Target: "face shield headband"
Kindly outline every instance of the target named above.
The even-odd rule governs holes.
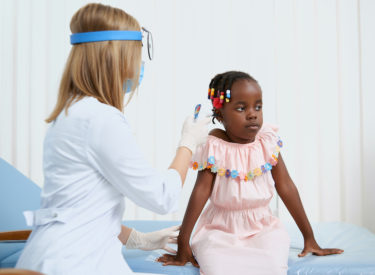
[[[89,32],[77,33],[71,34],[70,39],[70,41],[72,45],[76,44],[92,42],[104,41],[117,40],[135,40],[139,41],[142,40],[142,33],[139,31],[122,31],[118,30],[114,31],[108,30],[110,31],[97,31]]]
[[[97,31],[91,32],[75,33],[70,35],[70,41],[72,45],[83,43],[96,42],[102,41],[121,40],[138,41],[142,41],[143,35],[141,31],[131,31],[111,30],[106,31]],[[142,31],[147,34],[147,50],[149,59],[152,60],[153,58],[153,40],[151,32],[146,29],[147,28],[142,27]]]

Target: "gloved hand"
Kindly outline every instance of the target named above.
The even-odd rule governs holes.
[[[134,229],[133,228],[126,243],[126,248],[131,249],[152,250],[159,249],[163,249],[170,253],[175,253],[177,251],[166,245],[169,243],[177,243],[177,239],[179,232],[180,226],[171,226],[173,227],[166,228],[161,230],[148,233],[139,232]]]
[[[182,146],[186,147],[194,153],[197,146],[205,142],[207,138],[208,134],[208,127],[207,127],[211,120],[211,118],[210,117],[206,117],[195,120],[194,121],[194,116],[188,116],[185,120],[184,124],[183,125],[181,138],[178,147],[182,147]]]

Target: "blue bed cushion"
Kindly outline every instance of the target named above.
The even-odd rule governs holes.
[[[353,274],[375,274],[375,235],[366,229],[350,224],[338,222],[332,222],[330,223],[322,223],[312,224],[316,240],[321,247],[328,248],[336,248],[345,249],[343,254],[320,257],[309,255],[299,259],[298,254],[302,251],[303,245],[303,238],[297,227],[294,223],[285,225],[291,238],[291,245],[288,263],[289,267],[288,274],[338,274],[342,275]]]
[[[340,274],[344,275],[351,274],[360,274],[364,275],[375,274],[375,235],[364,228],[344,223],[318,223],[313,225],[315,236],[319,243],[322,247],[339,248],[346,250],[343,254],[320,257],[309,255],[303,258],[297,256],[303,248],[303,240],[301,235],[297,228],[293,223],[286,226],[291,238],[291,245],[289,257],[289,267],[288,274],[307,274],[311,275]],[[154,260],[165,252],[162,250],[150,251],[130,250],[123,247],[123,254],[132,270],[136,272],[144,272],[180,275],[178,274],[194,275],[199,274],[199,270],[191,265],[187,265],[183,267],[169,266],[165,267]],[[0,242],[0,268],[14,267],[17,260],[25,243]],[[179,224],[179,222],[171,221],[127,221],[123,224],[144,232],[148,232]]]
[[[331,274],[360,274],[364,275],[371,274],[375,275],[375,235],[364,228],[349,224],[338,222],[332,222],[330,223],[316,223],[312,225],[316,239],[321,247],[332,248],[340,248],[345,250],[344,254],[321,257],[314,256],[310,254],[302,258],[298,257],[303,248],[303,238],[295,223],[285,225],[291,238],[291,244],[288,262],[289,267],[288,272],[289,275],[300,274],[318,275]],[[143,252],[143,259],[137,252],[124,248],[123,252],[127,260],[130,267],[137,272],[152,272],[164,274],[199,274],[198,269],[189,264],[188,270],[183,270],[178,267],[165,267],[154,260],[166,252],[160,250],[149,252]],[[148,232],[179,224],[178,222],[142,221],[128,221],[123,224],[141,231]],[[185,272],[190,271],[190,273]]]
[[[14,267],[24,247],[25,243],[26,242],[12,242],[8,241],[10,242],[0,242],[0,268],[10,268]]]
[[[23,213],[26,210],[35,210],[40,208],[40,197],[41,189],[34,183],[15,168],[4,160],[0,158],[0,232],[16,230],[31,229],[31,227],[27,227]]]

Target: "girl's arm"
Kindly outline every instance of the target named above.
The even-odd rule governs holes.
[[[178,248],[177,255],[166,254],[159,258],[158,261],[163,262],[163,265],[184,265],[188,262],[191,262],[194,266],[199,267],[192,253],[189,242],[191,234],[196,222],[202,211],[207,201],[211,194],[215,177],[216,174],[211,173],[208,169],[198,172],[198,176],[187,207],[178,238]]]
[[[302,257],[311,252],[315,255],[321,256],[333,254],[340,254],[344,251],[340,249],[321,249],[317,243],[314,236],[313,231],[307,217],[305,212],[297,189],[295,185],[289,175],[287,169],[283,160],[280,153],[279,155],[277,164],[271,171],[277,192],[295,221],[301,232],[304,238],[304,248],[302,252],[298,256]]]

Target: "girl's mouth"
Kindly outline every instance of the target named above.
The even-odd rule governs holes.
[[[259,129],[259,125],[257,124],[250,124],[245,126],[247,127],[245,128],[252,130],[258,130]]]

